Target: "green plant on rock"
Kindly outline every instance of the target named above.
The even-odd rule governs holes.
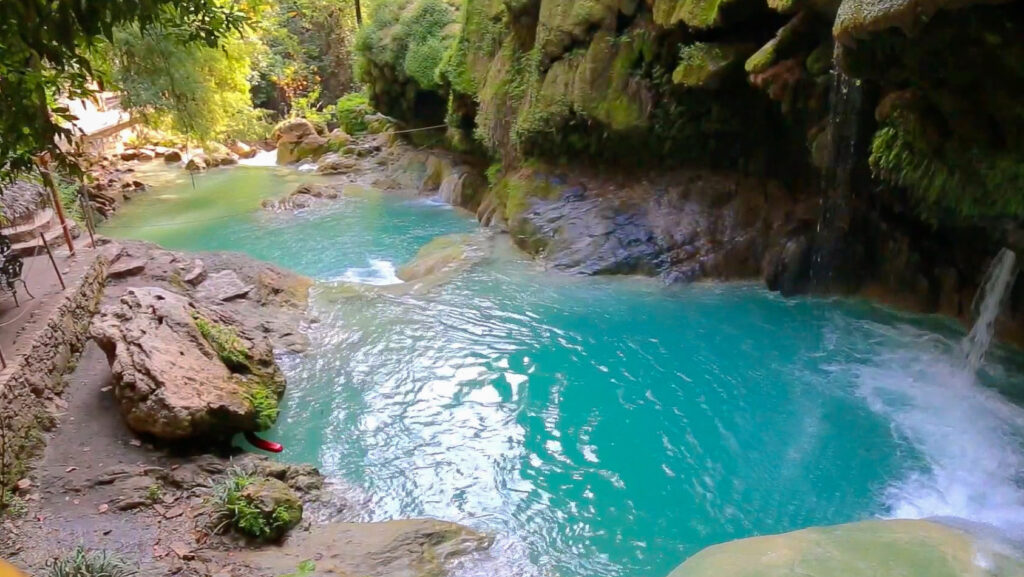
[[[296,572],[285,575],[282,577],[307,577],[313,574],[316,570],[316,564],[311,560],[303,560],[298,566]]]
[[[47,577],[132,577],[139,574],[137,568],[115,555],[110,554],[105,551],[90,551],[80,546],[68,555],[47,564]]]
[[[261,383],[253,384],[245,395],[246,400],[252,405],[256,414],[257,424],[260,430],[266,430],[273,426],[277,419],[279,414],[279,408],[278,397],[271,386]]]
[[[162,487],[159,483],[155,483],[150,485],[147,489],[146,497],[149,502],[154,503],[162,500],[163,496],[163,491]]]
[[[231,527],[244,535],[257,539],[266,539],[272,536],[279,528],[293,525],[297,522],[294,511],[285,506],[279,506],[274,509],[268,520],[256,504],[245,495],[245,489],[260,482],[261,478],[239,468],[233,468],[227,472],[224,478],[212,486],[211,493],[212,518],[214,531],[220,534]]]
[[[23,517],[27,512],[27,505],[25,501],[8,490],[4,489],[0,498],[0,513],[10,517]]]
[[[247,348],[235,330],[231,327],[210,320],[195,312],[194,319],[197,328],[202,336],[213,348],[222,362],[232,370],[250,372],[250,355]]]

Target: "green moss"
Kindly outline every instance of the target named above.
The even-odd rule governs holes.
[[[812,76],[822,76],[828,74],[832,68],[833,47],[831,42],[823,42],[816,47],[808,56],[805,62],[805,67]]]
[[[806,42],[805,32],[809,31],[810,17],[807,12],[801,12],[791,19],[777,31],[776,35],[752,55],[745,63],[745,70],[749,73],[754,74],[762,72],[782,59],[789,57]]]
[[[666,27],[671,27],[681,22],[694,29],[703,30],[713,28],[722,23],[722,10],[731,5],[741,3],[743,0],[655,0],[653,8],[654,20],[657,24]]]
[[[749,45],[743,45],[719,43],[706,43],[699,42],[682,46],[679,55],[679,62],[672,76],[673,83],[689,88],[717,88],[728,74],[738,69],[738,64],[749,55],[753,48]]]
[[[244,343],[233,328],[210,320],[195,312],[194,319],[197,328],[202,336],[212,347],[222,362],[234,372],[251,372],[251,358],[248,350]]]

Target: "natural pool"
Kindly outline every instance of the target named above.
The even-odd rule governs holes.
[[[337,294],[334,280],[393,283],[392,269],[437,235],[477,230],[474,219],[430,200],[359,191],[323,208],[285,214],[257,211],[260,199],[285,193],[304,177],[289,171],[243,167],[218,171],[156,189],[130,202],[104,232],[156,241],[174,249],[236,249],[315,277],[311,352],[284,362],[290,383],[280,423],[268,436],[285,444],[284,459],[318,463],[322,469],[361,488],[372,502],[374,520],[427,515],[465,523],[500,535],[491,559],[459,568],[466,575],[516,575],[661,577],[704,546],[736,538],[875,517],[953,516],[993,525],[1012,537],[1024,540],[1024,410],[1006,400],[1024,390],[1017,356],[997,350],[978,379],[962,369],[958,330],[942,320],[901,315],[860,302],[835,299],[784,299],[754,285],[734,284],[668,288],[644,279],[566,277],[523,258],[497,238],[494,255],[426,294]]]

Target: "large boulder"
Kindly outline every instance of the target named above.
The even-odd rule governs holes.
[[[932,522],[911,520],[871,521],[828,527],[812,528],[784,534],[743,539],[707,548],[689,559],[671,573],[669,577],[867,577],[888,576],[969,577],[995,577],[1024,574],[1024,562],[1007,555],[1005,546],[981,541],[962,531]]]
[[[273,351],[266,337],[249,335],[228,323],[227,319],[202,313],[184,296],[157,287],[129,288],[117,303],[104,308],[92,324],[91,335],[108,357],[114,377],[114,392],[127,425],[137,432],[172,441],[203,438],[226,439],[239,432],[261,430],[268,427],[276,416],[277,401],[284,390],[284,379],[273,358]]]
[[[327,138],[327,147],[330,152],[341,152],[351,141],[351,136],[342,130],[340,129],[336,129],[330,133]]]
[[[272,134],[272,139],[277,143],[277,163],[281,165],[290,164],[310,157],[317,158],[326,152],[328,140],[320,136],[312,123],[305,119],[296,118],[286,120],[277,125]]]

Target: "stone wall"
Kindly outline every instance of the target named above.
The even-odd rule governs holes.
[[[108,261],[103,255],[95,254],[92,262],[80,278],[57,297],[61,300],[45,320],[41,318],[34,327],[30,326],[23,338],[31,339],[31,345],[25,348],[25,353],[8,361],[8,366],[0,374],[0,488],[16,482],[24,475],[28,459],[44,446],[43,434],[54,426],[56,413],[60,411],[63,403],[60,397],[64,387],[63,376],[74,364],[84,345],[92,318],[97,309],[105,286]]]

